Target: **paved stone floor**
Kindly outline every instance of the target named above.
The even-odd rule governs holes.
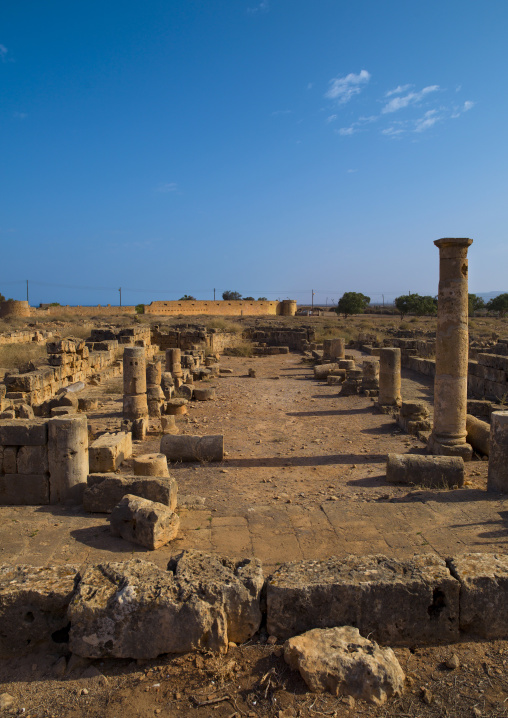
[[[380,553],[401,558],[424,552],[434,552],[444,557],[468,551],[505,552],[508,544],[508,497],[492,495],[477,487],[453,491],[421,491],[389,487],[383,483],[381,444],[377,464],[361,463],[368,455],[348,452],[362,421],[369,422],[361,441],[397,442],[404,448],[409,437],[399,435],[395,425],[387,426],[387,416],[373,413],[366,398],[330,398],[329,387],[301,380],[308,368],[299,369],[297,357],[288,359],[294,363],[295,378],[288,378],[288,392],[294,385],[295,397],[307,394],[303,409],[313,407],[312,411],[294,412],[287,393],[273,393],[274,383],[265,382],[272,411],[308,427],[310,415],[314,416],[318,433],[340,419],[344,453],[341,458],[336,441],[325,446],[326,437],[318,440],[321,465],[312,474],[313,478],[334,470],[346,493],[315,492],[313,501],[306,504],[294,488],[293,500],[286,500],[284,493],[268,501],[268,491],[274,492],[267,480],[275,471],[280,493],[289,474],[296,475],[294,486],[313,483],[307,477],[313,468],[311,454],[290,470],[284,458],[269,461],[256,459],[256,451],[277,453],[284,444],[269,445],[250,436],[243,454],[234,449],[224,464],[234,468],[208,467],[174,467],[180,485],[184,486],[202,471],[203,497],[209,487],[210,505],[180,508],[181,529],[177,540],[167,547],[151,552],[110,535],[107,516],[86,514],[80,507],[0,507],[0,563],[11,563],[41,565],[66,562],[76,564],[127,559],[140,555],[164,567],[170,556],[182,549],[195,548],[237,557],[257,556],[269,571],[284,561],[335,555]],[[261,393],[262,384],[238,376],[223,388],[223,415],[232,422],[251,421],[257,407],[247,404],[244,419],[230,411],[227,392],[231,386],[231,396],[242,390],[241,400],[251,392]],[[431,380],[405,371],[403,385],[404,398],[432,400]],[[240,492],[248,480],[254,487],[248,501],[233,502],[235,492]],[[225,482],[223,491],[229,500],[214,504],[211,497],[219,481]],[[218,409],[207,404],[194,412],[209,412],[210,419],[200,415],[210,428]],[[320,391],[329,406],[343,406],[343,410],[319,411]],[[345,463],[358,462],[350,467],[352,479],[345,476]],[[286,455],[295,457],[294,447],[288,446]],[[485,462],[475,462],[485,475]],[[248,430],[240,423],[240,434]]]

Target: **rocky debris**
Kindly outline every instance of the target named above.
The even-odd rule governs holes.
[[[336,363],[327,363],[325,364],[321,364],[314,366],[314,378],[319,381],[326,381],[327,377],[339,369],[339,365]]]
[[[74,593],[78,577],[78,570],[75,566],[69,565],[42,567],[20,565],[15,567],[5,566],[0,567],[0,654],[5,655],[30,652],[40,642],[60,642],[60,633],[62,641],[66,640],[66,629],[68,622],[66,613],[68,605]]]
[[[315,629],[288,640],[284,646],[284,658],[293,670],[298,670],[311,691],[316,692],[328,691],[336,696],[347,695],[378,705],[385,703],[387,699],[400,695],[403,691],[405,676],[395,655],[391,648],[380,648],[376,643],[361,636],[357,628],[346,626],[341,628]]]
[[[197,401],[210,401],[216,399],[216,392],[214,388],[194,388],[194,399]]]
[[[445,488],[462,487],[464,483],[464,460],[460,457],[423,455],[411,454],[389,454],[386,467],[386,478],[389,483],[409,484],[433,488]]]
[[[260,598],[264,583],[264,579],[261,562],[257,559],[245,559],[238,561],[218,556],[212,556],[200,551],[184,551],[171,560],[168,567],[174,574],[181,587],[182,595],[188,595],[192,592],[209,603],[223,606],[226,615],[228,636],[228,640],[241,643],[249,639],[259,628],[262,616],[260,605]]]
[[[179,429],[176,424],[174,415],[167,415],[165,416],[161,416],[160,420],[161,422],[161,429],[163,434],[175,434],[179,433]]]
[[[184,398],[175,398],[167,400],[165,407],[165,413],[169,415],[181,415],[187,413],[187,406],[188,400]]]
[[[269,633],[285,639],[312,629],[346,625],[358,627],[362,635],[367,635],[383,645],[406,645],[453,642],[459,637],[459,583],[450,574],[444,561],[437,556],[429,554],[406,560],[390,559],[383,555],[334,557],[324,560],[311,560],[282,564],[267,580],[267,626]]]
[[[151,550],[159,548],[176,538],[180,524],[180,519],[173,511],[163,504],[147,500],[127,493],[113,509],[110,516],[110,528],[112,536],[119,536],[128,541],[142,545]]]
[[[448,565],[452,574],[460,583],[460,630],[487,639],[508,638],[508,616],[506,612],[506,607],[508,600],[508,556],[501,554],[477,553],[468,553],[448,560]]]
[[[110,513],[125,495],[129,494],[160,503],[168,507],[173,511],[177,504],[177,482],[171,477],[153,477],[121,476],[111,473],[104,474],[92,474],[88,476],[88,484],[83,495],[83,508],[92,513]]]
[[[3,693],[1,694],[0,695],[0,710],[5,710],[12,709],[14,705],[15,700],[14,697],[7,693]]]

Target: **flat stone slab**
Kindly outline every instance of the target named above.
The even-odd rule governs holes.
[[[157,502],[169,507],[173,512],[177,504],[177,483],[173,478],[165,477],[120,476],[111,473],[103,474],[89,474],[87,481],[87,486],[83,495],[83,506],[85,510],[94,513],[110,513],[125,495],[129,494]]]
[[[312,629],[348,625],[358,628],[360,633],[382,644],[393,645],[407,645],[454,642],[459,637],[459,582],[450,575],[444,560],[432,555],[423,555],[400,561],[381,555],[350,556],[342,558],[333,557],[327,560],[294,562],[281,565],[267,580],[267,626],[270,634],[286,639]]]
[[[7,655],[28,653],[41,642],[52,641],[55,632],[61,631],[68,625],[67,608],[74,593],[78,577],[78,569],[71,565],[40,567],[22,565],[14,566],[0,566],[0,655]]]
[[[452,574],[460,583],[460,630],[487,639],[508,638],[508,556],[502,554],[468,553],[448,560],[448,564]]]
[[[122,462],[126,459],[132,457],[132,434],[129,432],[120,432],[111,434],[105,434],[101,436],[92,443],[88,450],[89,456],[89,467],[90,473],[97,473],[112,472],[118,469]]]

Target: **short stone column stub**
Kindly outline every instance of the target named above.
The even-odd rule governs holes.
[[[494,411],[491,416],[490,438],[489,445],[489,462],[488,469],[487,490],[508,493],[508,411]]]
[[[379,358],[379,391],[378,404],[381,406],[400,406],[401,402],[401,352],[400,348],[392,347],[385,347],[380,349]]]
[[[433,429],[428,445],[429,452],[437,455],[460,456],[465,460],[471,460],[472,448],[466,441],[468,349],[468,269],[467,251],[473,240],[468,238],[443,238],[433,242],[439,249],[439,281],[436,341],[436,372],[434,386],[434,420]]]

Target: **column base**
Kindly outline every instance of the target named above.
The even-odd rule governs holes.
[[[427,451],[433,455],[446,456],[453,456],[460,457],[465,461],[470,461],[472,458],[472,454],[473,450],[471,445],[465,442],[459,443],[448,443],[438,438],[433,434],[430,435],[427,445]]]

